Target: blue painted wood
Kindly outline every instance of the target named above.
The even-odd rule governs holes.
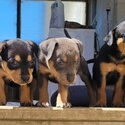
[[[44,34],[45,28],[45,3],[42,1],[26,0],[22,0],[21,5],[21,38],[23,39],[27,39],[35,41],[36,43],[40,43],[42,40],[46,39]]]
[[[16,10],[16,0],[0,0],[0,41],[2,40],[14,38],[16,37],[16,13],[17,15]]]

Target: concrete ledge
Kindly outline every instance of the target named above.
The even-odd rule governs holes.
[[[125,125],[125,109],[123,108],[74,108],[66,109],[48,108],[30,108],[14,107],[10,107],[4,106],[6,107],[0,107],[0,125],[30,125],[28,124],[33,125],[103,125],[107,124],[112,125]]]

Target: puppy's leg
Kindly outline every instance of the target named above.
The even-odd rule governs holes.
[[[91,106],[95,105],[96,99],[95,95],[95,91],[94,84],[93,84],[91,76],[89,71],[88,66],[84,58],[82,56],[81,58],[81,62],[79,70],[79,74],[81,79],[86,85],[88,92],[88,93],[90,100],[90,106]]]
[[[5,89],[5,84],[3,79],[0,79],[0,105],[5,105],[6,104],[6,100]]]
[[[120,77],[117,83],[116,83],[114,96],[113,101],[113,106],[118,107],[122,107],[123,105],[123,98],[124,94],[123,85],[123,78],[121,75]]]
[[[30,85],[30,96],[32,102],[34,98],[35,88],[36,90],[37,80],[36,79],[33,79],[32,83]]]
[[[39,103],[38,101],[37,106],[39,106],[42,107],[40,106],[45,107],[49,107],[49,102],[48,89],[48,79],[44,76],[42,74],[39,80]]]
[[[125,86],[123,85],[124,94],[123,97],[123,107],[125,107]]]
[[[20,102],[21,106],[32,106],[33,104],[31,98],[31,97],[30,93],[31,95],[30,90],[30,85],[21,85],[20,88]]]
[[[95,92],[95,91],[91,84],[92,84],[92,82],[88,77],[88,76],[84,74],[85,75],[80,76],[81,79],[86,85],[89,97],[89,102],[90,100],[89,105],[90,106],[94,106],[96,101]]]
[[[97,101],[96,106],[105,107],[107,105],[106,94],[106,76],[104,75],[103,74],[101,86],[99,87],[97,87]]]
[[[56,103],[56,107],[62,107],[66,108],[71,107],[71,104],[67,102],[68,98],[68,86],[60,85],[59,83],[58,88],[58,93]]]

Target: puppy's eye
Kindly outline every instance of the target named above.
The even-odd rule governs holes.
[[[57,64],[59,65],[63,65],[64,63],[64,61],[62,60],[57,60]]]
[[[10,58],[8,61],[8,67],[11,69],[20,67],[19,66],[19,62],[14,59],[15,58]]]

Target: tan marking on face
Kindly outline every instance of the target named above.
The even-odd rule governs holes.
[[[121,53],[124,54],[125,54],[125,40],[124,42],[123,38],[119,38],[117,41],[118,48]]]
[[[32,61],[32,57],[33,56],[29,55],[28,54],[27,61]]]
[[[14,82],[20,85],[23,84],[27,84],[25,83],[24,82],[23,80],[22,82],[21,75],[21,69],[20,68],[15,70],[10,70],[7,66],[7,62],[3,61],[1,65],[4,73],[6,77],[10,79]],[[28,83],[32,82],[33,76],[32,75],[33,69],[29,69],[28,72],[29,70],[29,77],[30,77],[28,82],[27,83]]]
[[[123,38],[119,38],[117,41],[117,45],[118,45],[123,42]]]
[[[66,72],[60,72],[56,70],[54,66],[54,62],[50,60],[49,61],[50,71],[51,75],[55,77],[58,81],[59,83],[64,85],[73,84],[75,82],[76,78],[76,74],[75,74],[74,79],[75,80],[71,82],[73,83],[69,83],[68,79],[67,81],[67,76]]]
[[[5,76],[15,82],[18,82],[16,81],[20,82],[21,80],[21,75],[20,77],[21,71],[20,69],[12,70],[10,70],[7,66],[7,62],[3,61],[2,63],[2,67],[5,73]]]
[[[21,61],[21,57],[18,55],[16,55],[15,58],[16,61],[20,62]]]

